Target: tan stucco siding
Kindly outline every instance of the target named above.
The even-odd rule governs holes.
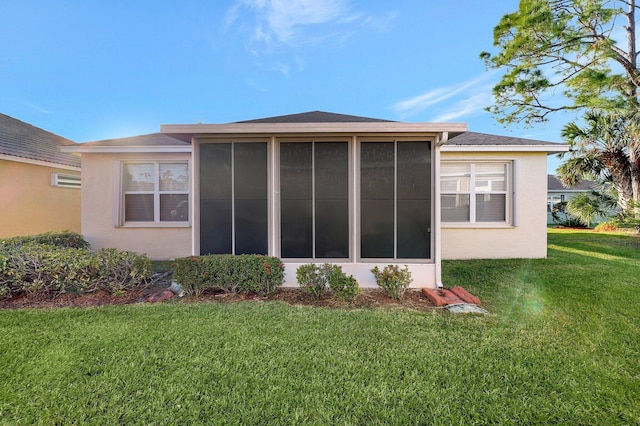
[[[83,180],[82,219],[82,233],[94,249],[107,248],[116,248],[145,254],[155,260],[163,260],[192,255],[191,234],[191,227],[138,227],[134,228],[118,226],[114,218],[120,192],[118,172],[120,162],[128,160],[152,160],[189,159],[189,155],[179,154],[133,154],[127,155],[105,154],[83,154],[82,159]]]
[[[22,235],[32,235],[52,231],[62,231],[67,230],[80,233],[81,227],[80,213],[81,191],[76,188],[65,188],[51,185],[51,174],[55,172],[79,176],[80,172],[15,161],[0,160],[0,238],[4,238]]]
[[[547,235],[546,224],[546,202],[547,192],[546,153],[460,153],[442,152],[441,160],[477,161],[490,160],[505,160],[514,162],[514,180],[515,198],[513,204],[514,211],[513,226],[495,227],[488,228],[480,226],[458,227],[442,223],[442,259],[503,258],[546,258]]]

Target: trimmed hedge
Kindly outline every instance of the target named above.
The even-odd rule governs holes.
[[[272,294],[278,286],[282,285],[284,278],[284,267],[279,258],[261,255],[235,255],[224,254],[220,255],[213,255],[195,256],[176,259],[172,266],[174,271],[173,275],[187,294],[198,295],[207,290],[220,290],[226,292],[233,292],[246,293],[251,292],[263,295]]]
[[[113,249],[103,249],[97,252],[92,252],[84,248],[65,247],[47,244],[36,244],[32,242],[23,242],[18,245],[0,244],[0,297],[12,297],[21,293],[36,294],[59,294],[69,292],[81,294],[102,290],[106,290],[112,293],[120,292],[149,284],[152,274],[150,261],[146,256],[135,253]]]
[[[90,247],[89,243],[85,240],[81,234],[69,231],[64,231],[60,232],[51,232],[30,236],[21,236],[3,239],[0,239],[0,248],[7,247],[18,247],[27,244],[42,244],[68,248],[88,249]]]

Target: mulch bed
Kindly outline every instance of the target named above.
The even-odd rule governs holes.
[[[295,305],[354,309],[361,308],[406,308],[420,311],[439,310],[422,293],[419,289],[408,289],[402,301],[394,300],[383,291],[379,289],[366,289],[352,302],[340,302],[329,296],[317,300],[295,288],[278,288],[273,295],[265,296],[260,296],[256,294],[244,294],[213,292],[206,292],[198,296],[186,296],[182,298],[175,297],[171,300],[157,303],[173,303],[177,301],[181,303],[199,302],[222,303],[233,303],[251,301],[279,301]],[[83,308],[107,305],[120,305],[138,303],[150,303],[148,299],[169,287],[165,281],[146,288],[127,291],[122,295],[115,295],[102,291],[82,295],[72,294],[48,295],[20,295],[13,298],[0,300],[0,309],[79,307]]]

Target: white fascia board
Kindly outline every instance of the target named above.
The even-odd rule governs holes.
[[[543,145],[450,145],[444,144],[441,148],[441,152],[544,152],[551,154],[569,151],[569,145],[559,145],[555,146]]]
[[[50,162],[32,159],[15,156],[0,154],[0,160],[12,161],[17,162],[34,165],[54,168],[66,170],[76,171],[80,172],[81,168],[79,167]]]
[[[338,133],[428,133],[455,132],[467,132],[467,126],[463,123],[414,123],[392,122],[346,122],[344,123],[235,123],[223,124],[161,125],[161,132],[168,134],[192,134],[196,135],[219,134],[263,134]]]
[[[192,146],[82,146],[78,146],[60,147],[61,152],[72,153],[192,153]]]

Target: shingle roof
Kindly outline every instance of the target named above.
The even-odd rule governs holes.
[[[494,135],[474,132],[465,132],[448,140],[446,145],[458,145],[463,146],[467,145],[472,146],[497,146],[501,145],[518,146],[558,146],[564,144],[543,141],[520,138],[515,137]]]
[[[137,146],[172,146],[189,145],[191,144],[162,133],[152,133],[154,134],[149,134],[123,138],[88,142],[80,144],[82,146],[122,146],[126,147]]]
[[[75,167],[80,167],[80,158],[74,155],[61,152],[58,147],[61,145],[76,145],[76,143],[70,140],[54,134],[6,115],[0,113],[0,154],[34,160]]]
[[[556,176],[552,175],[548,175],[548,185],[547,187],[548,191],[589,191],[593,190],[596,185],[596,183],[590,180],[584,180],[573,186],[569,187],[565,187]]]
[[[392,122],[391,120],[387,120],[365,117],[333,113],[321,111],[311,111],[302,113],[277,116],[265,118],[240,121],[235,123],[333,123],[356,122]]]

